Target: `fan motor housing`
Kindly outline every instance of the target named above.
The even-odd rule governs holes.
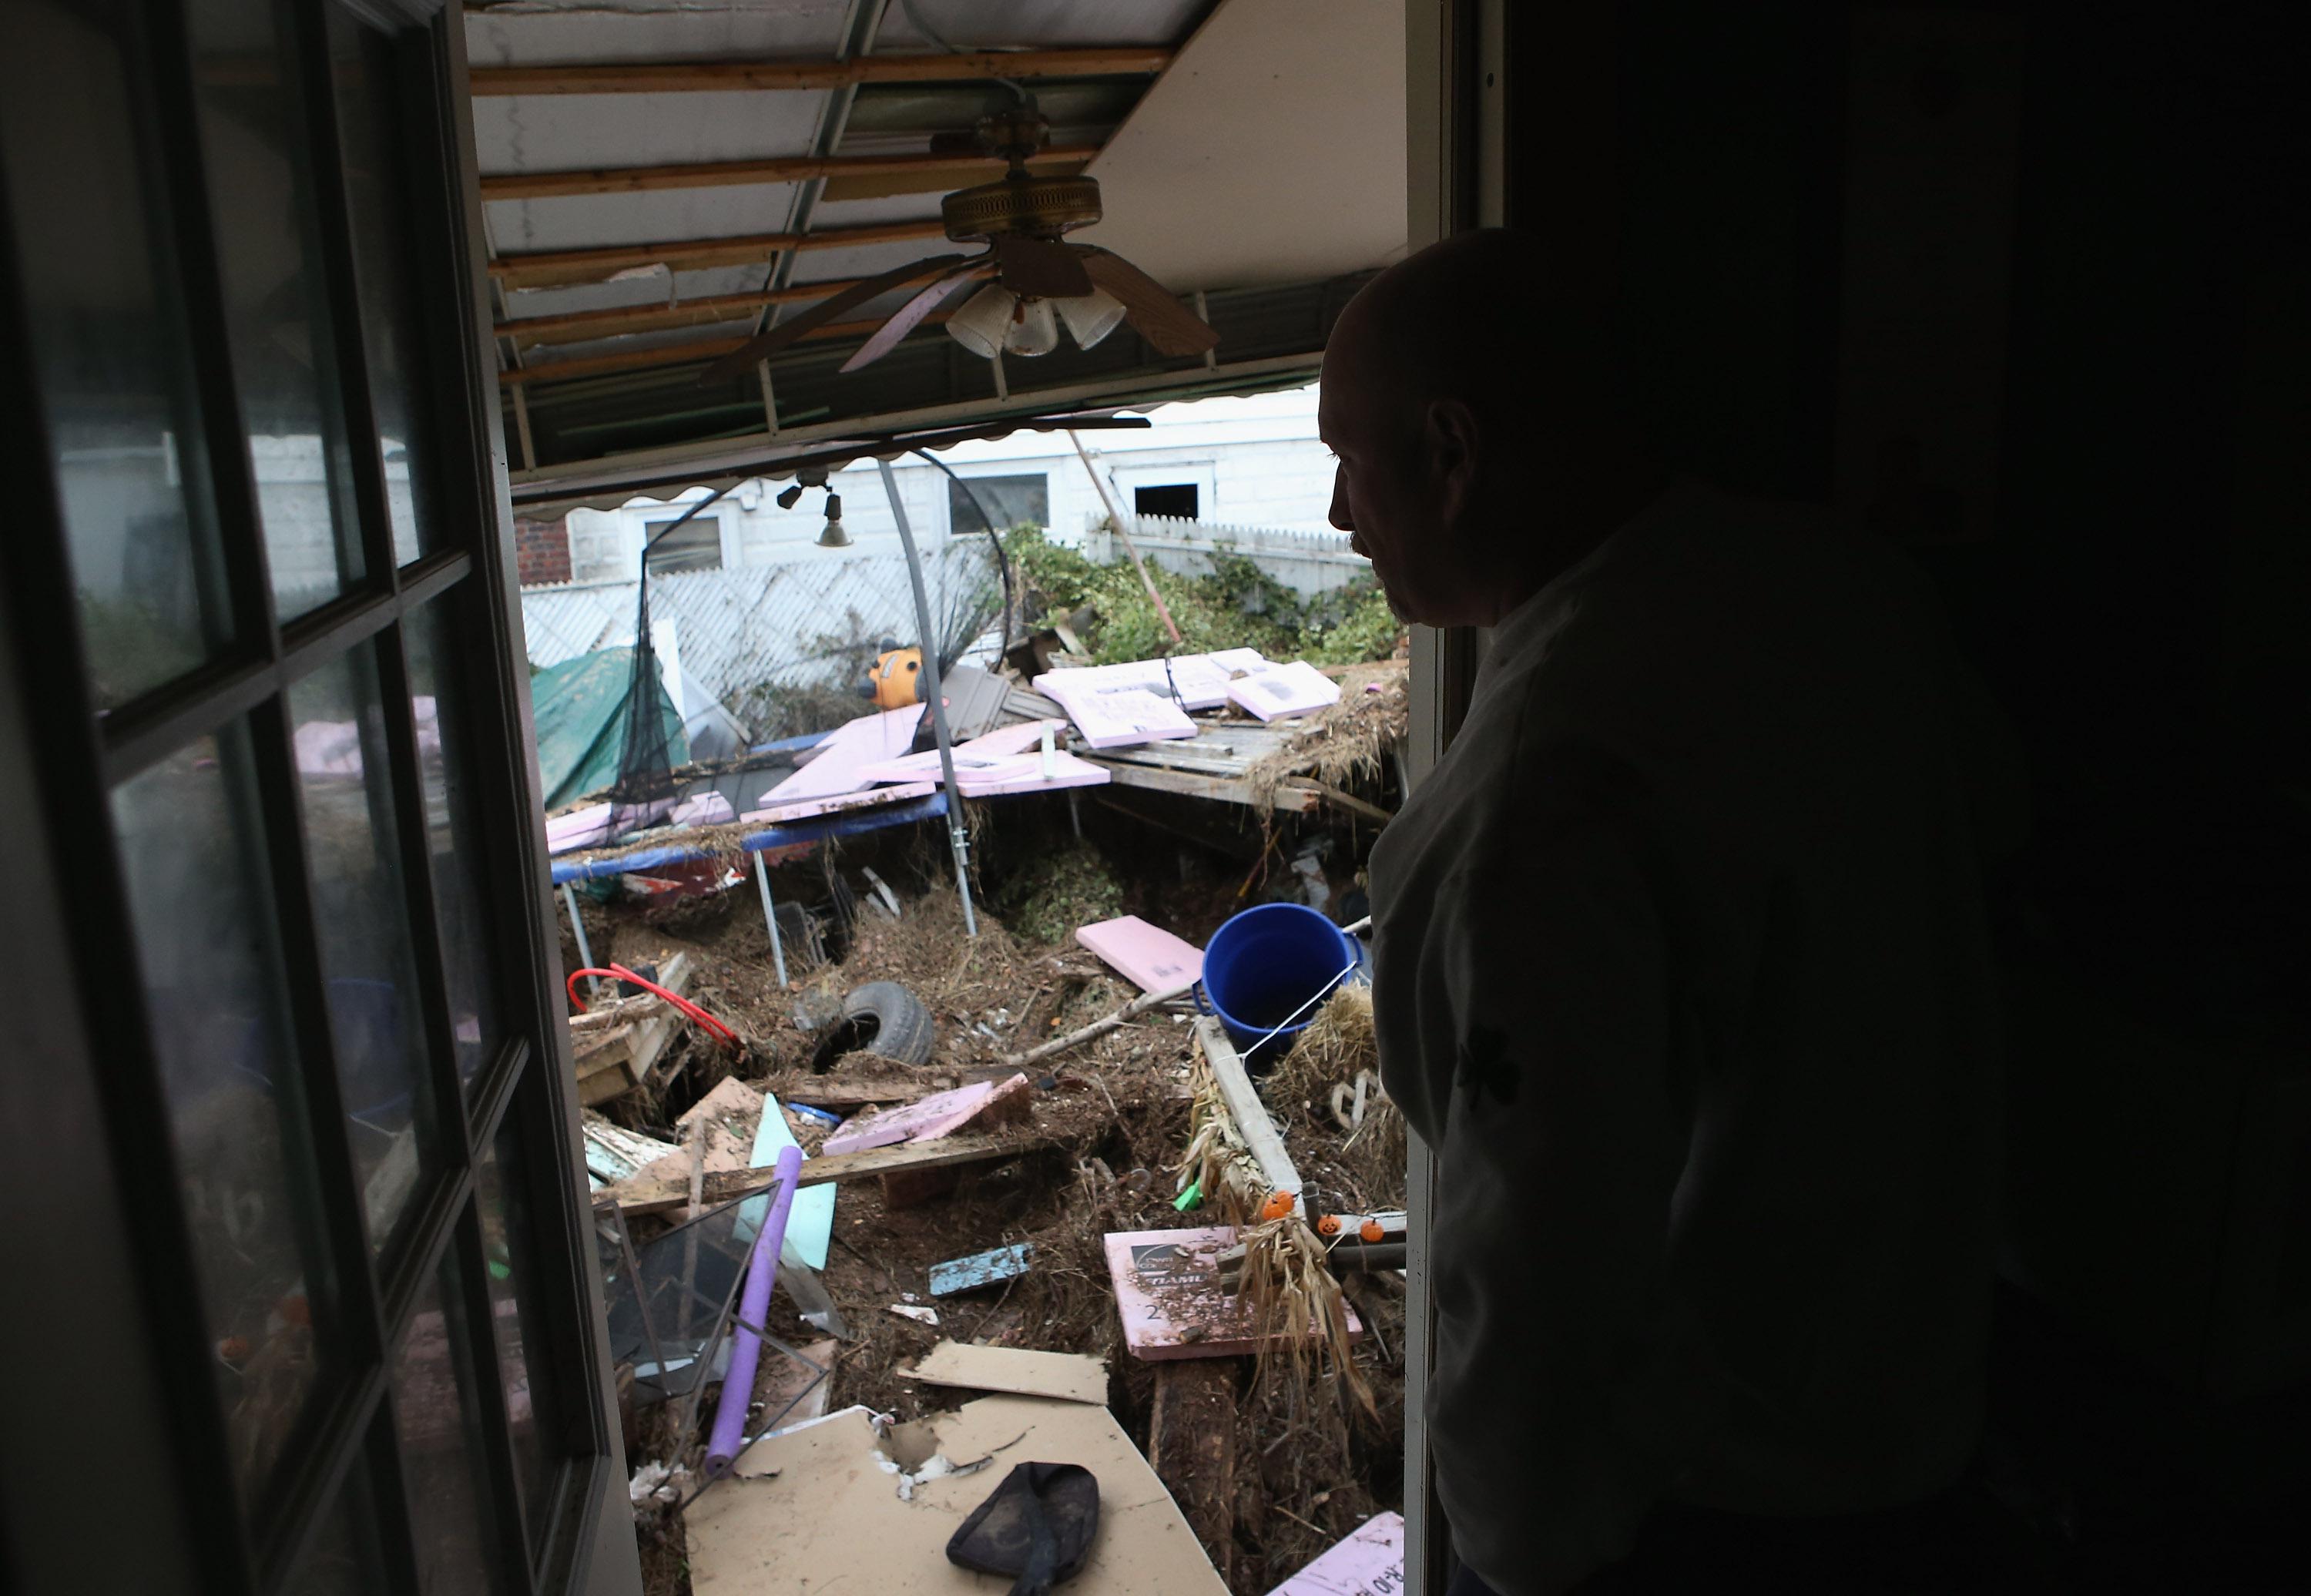
[[[942,198],[942,217],[946,236],[955,241],[986,240],[999,235],[1025,235],[1050,238],[1097,222],[1103,216],[1098,180],[1086,175],[1066,176],[1017,176],[949,193]]]

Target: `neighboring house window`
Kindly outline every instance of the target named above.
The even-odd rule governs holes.
[[[676,526],[673,519],[644,524],[644,545],[649,569],[652,573],[719,568],[722,565],[721,528],[719,516],[699,515]]]
[[[1134,515],[1138,516],[1156,516],[1195,520],[1199,513],[1199,488],[1195,483],[1139,486],[1134,488]]]
[[[957,536],[984,532],[981,509],[998,528],[1005,530],[1025,523],[1046,528],[1050,524],[1048,475],[1037,474],[948,480],[950,531]]]

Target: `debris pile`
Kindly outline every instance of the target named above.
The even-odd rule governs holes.
[[[962,1568],[1001,1568],[1005,1535],[1037,1516],[1079,1532],[1086,1589],[1103,1567],[1145,1569],[1139,1588],[1260,1594],[1308,1570],[1401,1557],[1404,1126],[1380,1088],[1356,938],[1363,857],[1401,793],[1404,662],[1326,667],[1225,650],[1203,660],[1100,661],[1060,650],[1027,680],[995,673],[957,688],[955,815],[918,705],[863,717],[767,764],[717,772],[736,821],[575,849],[557,859],[576,1077],[648,1590],[817,1588],[841,1575],[887,1591],[977,1588]],[[1222,926],[1285,906],[1325,948],[1312,979]],[[1139,741],[1093,747],[1089,728],[1145,722]],[[958,885],[947,822],[969,832],[968,871]],[[1064,761],[1102,772],[1086,789]]]

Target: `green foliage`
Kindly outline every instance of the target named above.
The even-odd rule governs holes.
[[[1097,850],[1086,842],[1074,841],[1060,848],[1039,853],[997,894],[994,905],[1009,932],[1034,945],[1054,946],[1070,942],[1077,927],[1114,918],[1122,912],[1122,888],[1113,871]]]
[[[1388,658],[1402,631],[1370,577],[1304,601],[1241,554],[1225,548],[1214,554],[1210,575],[1190,577],[1150,566],[1150,575],[1182,634],[1182,653],[1250,646],[1276,659],[1304,658],[1316,664],[1350,664]],[[1004,542],[1027,599],[1027,613],[1051,619],[1088,606],[1094,616],[1083,641],[1096,664],[1153,658],[1168,651],[1170,640],[1130,561],[1098,565],[1073,548],[1053,543],[1036,527],[1014,528]]]

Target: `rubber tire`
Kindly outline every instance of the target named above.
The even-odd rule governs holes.
[[[930,1012],[911,991],[900,983],[886,981],[868,983],[849,993],[843,1003],[843,1016],[863,1037],[852,1046],[906,1065],[918,1066],[930,1062],[935,1037],[935,1025]]]

